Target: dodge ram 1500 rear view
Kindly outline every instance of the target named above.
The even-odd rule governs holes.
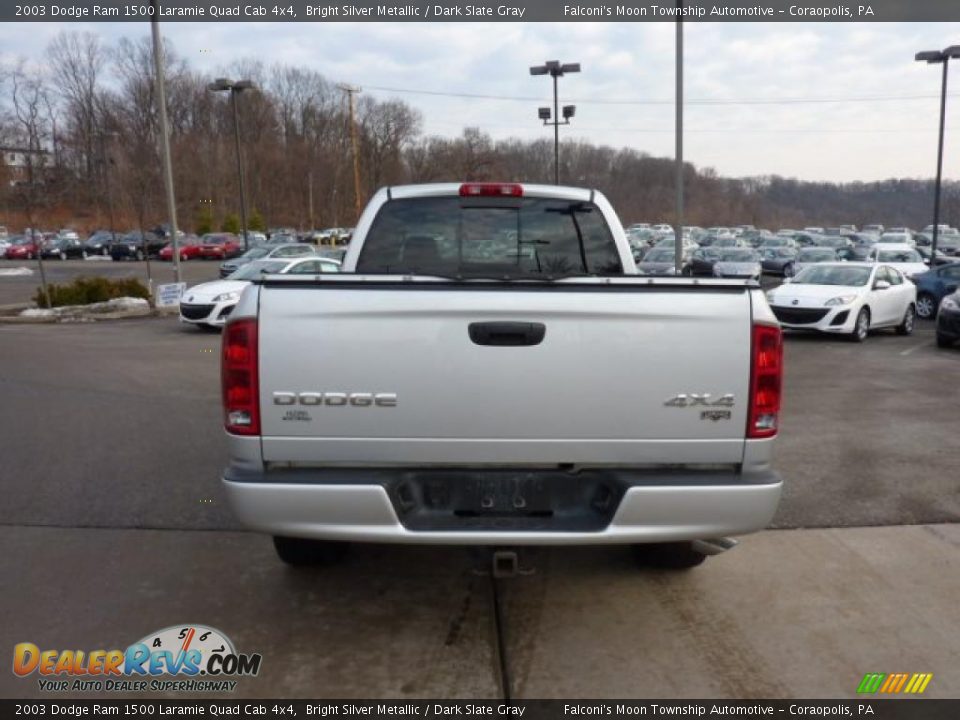
[[[346,541],[495,545],[629,543],[665,550],[674,565],[691,565],[727,545],[724,537],[761,530],[773,518],[782,484],[771,463],[780,403],[781,332],[759,286],[752,281],[638,277],[627,239],[611,206],[601,194],[587,189],[517,184],[466,183],[384,188],[370,201],[357,226],[339,275],[270,276],[246,289],[225,330],[223,341],[223,396],[231,459],[222,479],[233,509],[245,524],[273,535],[282,559],[295,563],[332,557]]]

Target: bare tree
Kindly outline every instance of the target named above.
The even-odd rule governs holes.
[[[48,308],[52,305],[42,256],[43,238],[37,226],[41,210],[50,200],[52,179],[46,168],[47,145],[52,139],[53,112],[49,94],[40,76],[27,70],[25,63],[21,61],[10,77],[13,121],[13,136],[19,144],[24,158],[24,177],[14,184],[14,193],[27,219],[30,234],[37,247],[37,259],[41,280],[42,292]]]
[[[63,101],[66,119],[72,132],[72,146],[82,182],[88,188],[92,187],[96,170],[98,153],[98,101],[99,85],[107,54],[97,35],[92,33],[60,32],[48,46],[47,55],[52,73],[52,80]]]

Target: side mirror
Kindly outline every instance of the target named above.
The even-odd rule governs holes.
[[[879,280],[875,282],[874,287],[875,290],[885,290],[890,288],[891,286],[889,282],[885,280]]]

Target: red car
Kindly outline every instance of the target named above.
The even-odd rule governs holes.
[[[200,251],[200,256],[205,259],[216,259],[221,260],[238,256],[243,252],[243,247],[236,235],[229,233],[211,233],[203,236]]]
[[[178,240],[178,245],[180,260],[183,261],[204,257],[202,250],[202,242],[200,238],[192,235],[188,235]],[[159,259],[163,261],[172,261],[173,250],[172,243],[163,247],[158,254]]]
[[[18,236],[13,238],[11,244],[6,251],[4,257],[11,260],[20,260],[22,259],[31,260],[37,257],[39,250],[38,244],[39,236],[35,239],[31,239],[27,236]]]

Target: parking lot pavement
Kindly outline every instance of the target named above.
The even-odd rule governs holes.
[[[113,262],[109,260],[90,259],[86,260],[50,260],[43,262],[48,283],[61,284],[70,282],[78,277],[100,276],[116,279],[137,277],[147,286],[147,263],[134,261]],[[37,261],[18,261],[0,260],[0,269],[27,268],[34,272],[30,275],[0,276],[0,305],[30,302],[41,284]],[[181,263],[181,279],[189,285],[218,278],[219,261],[193,260]],[[174,282],[173,267],[170,262],[150,261],[150,271],[154,285]]]
[[[223,504],[218,478],[226,457],[219,406],[219,334],[180,326],[174,318],[90,324],[0,325],[0,394],[4,399],[0,420],[4,473],[0,523],[73,526],[239,529]],[[885,330],[859,346],[829,337],[790,335],[786,342],[785,399],[775,463],[786,479],[784,499],[774,523],[776,527],[867,525],[953,521],[960,517],[960,482],[956,470],[956,404],[950,400],[960,363],[960,351],[936,349],[931,323],[920,323],[915,335],[903,338]]]
[[[506,647],[515,697],[762,698],[852,698],[865,672],[933,672],[926,697],[960,697],[960,666],[956,661],[960,629],[954,621],[960,584],[960,525],[924,526],[767,532],[745,539],[738,548],[686,573],[636,572],[627,553],[600,553],[588,548],[544,551],[535,574],[505,583],[502,601]]]
[[[42,648],[123,649],[152,632],[184,623],[209,625],[227,634],[239,652],[263,654],[262,671],[256,678],[241,678],[235,692],[222,697],[312,698],[495,697],[499,693],[494,668],[488,585],[474,573],[468,552],[459,549],[363,547],[350,555],[350,563],[323,571],[293,571],[278,563],[268,540],[252,533],[184,532],[0,527],[0,581],[8,591],[0,594],[0,649],[7,654],[17,642],[31,642]],[[22,681],[8,670],[0,673],[0,697],[52,697],[39,690],[36,676]],[[69,693],[69,697],[95,697],[99,694]]]
[[[851,696],[864,672],[934,672],[928,696],[960,694],[960,670],[951,654],[958,645],[956,615],[958,525],[925,525],[959,517],[953,392],[960,352],[937,350],[929,322],[910,338],[880,332],[860,346],[825,337],[787,337],[784,411],[776,465],[786,478],[785,496],[775,524],[784,527],[921,524],[912,527],[771,531],[744,539],[742,546],[684,575],[635,570],[625,548],[533,549],[521,558],[535,573],[497,582],[474,572],[475,560],[467,549],[361,546],[337,569],[299,573],[283,567],[264,536],[240,531],[222,501],[218,477],[226,455],[220,425],[217,334],[182,327],[170,317],[108,323],[0,326],[0,497],[0,587],[0,617],[0,649],[25,640],[50,648],[103,648],[135,641],[153,630],[185,622],[209,624],[227,633],[242,651],[263,653],[264,673],[239,685],[236,696],[341,697],[496,697],[504,675],[515,696]],[[38,687],[0,672],[0,694],[24,697]]]
[[[960,518],[960,477],[957,472],[956,378],[960,377],[960,349],[943,350],[935,347],[933,323],[919,322],[913,336],[898,336],[887,330],[871,335],[862,346],[827,336],[788,333],[785,343],[785,396],[775,463],[786,479],[783,500],[774,524],[779,527],[839,526],[956,521]]]
[[[120,649],[157,629],[185,623],[209,624],[229,635],[239,651],[262,653],[262,671],[256,678],[241,678],[234,697],[381,697],[498,698],[502,676],[516,698],[745,698],[762,697],[851,699],[866,672],[932,672],[926,697],[955,697],[960,694],[959,627],[952,621],[960,588],[960,525],[940,525],[830,530],[770,531],[748,538],[737,548],[689,572],[638,571],[623,548],[558,548],[531,550],[522,561],[534,573],[496,582],[501,634],[495,632],[491,579],[473,572],[468,553],[462,549],[356,546],[345,564],[326,570],[296,571],[280,566],[264,538],[247,533],[0,527],[0,577],[11,591],[0,594],[0,615],[10,620],[0,625],[0,649],[28,640],[43,648]],[[23,680],[0,672],[0,697],[42,697],[35,677]]]

